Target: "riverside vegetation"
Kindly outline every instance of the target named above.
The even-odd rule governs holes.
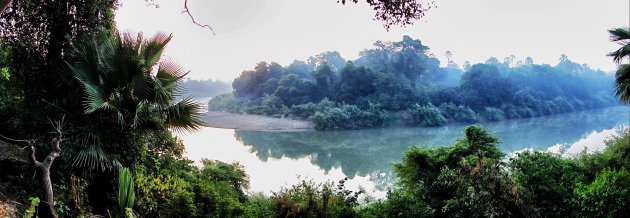
[[[248,192],[248,178],[241,164],[204,160],[197,166],[182,156],[184,145],[172,132],[192,132],[203,127],[199,105],[181,95],[181,82],[187,71],[161,55],[171,38],[167,33],[145,38],[142,34],[121,33],[116,30],[113,19],[117,1],[58,1],[44,2],[26,0],[12,2],[0,16],[0,133],[0,211],[11,217],[346,217],[523,216],[573,216],[618,217],[628,213],[630,206],[630,143],[629,130],[607,141],[607,148],[601,152],[568,157],[542,152],[524,152],[509,158],[497,149],[498,140],[479,126],[466,127],[463,137],[450,146],[435,148],[411,147],[394,167],[399,183],[390,189],[386,199],[361,201],[363,193],[347,190],[343,181],[318,184],[307,181],[280,190],[270,196]],[[331,62],[318,68],[325,76],[319,77],[331,91],[338,84],[342,94],[316,96],[327,111],[343,115],[335,122],[344,122],[346,112],[365,119],[349,127],[356,128],[377,124],[388,119],[374,119],[373,113],[383,113],[382,109],[419,111],[411,118],[426,125],[443,124],[443,120],[425,121],[441,113],[444,119],[452,119],[442,107],[465,111],[461,114],[478,114],[482,110],[511,116],[505,101],[523,100],[523,105],[513,103],[517,116],[532,116],[564,110],[572,107],[552,107],[550,102],[561,96],[576,110],[608,102],[594,83],[579,84],[580,79],[565,79],[537,94],[531,89],[519,88],[512,98],[497,98],[477,89],[488,83],[464,76],[460,88],[450,88],[453,93],[476,93],[477,104],[468,104],[468,97],[443,102],[432,99],[449,88],[433,90],[429,87],[417,84],[413,73],[394,75],[351,64],[337,70]],[[272,81],[252,98],[253,104],[260,100],[262,111],[289,105],[308,104],[314,100],[299,98],[284,99],[283,93],[301,93],[302,89],[277,89]],[[510,95],[506,87],[518,87],[520,83],[511,83],[497,66],[477,65],[467,70],[470,75],[489,75],[502,89],[489,93]],[[546,69],[540,76],[572,76],[575,72],[556,67],[532,65],[528,67]],[[371,82],[403,87],[399,91],[417,93],[400,95],[385,92],[371,92],[376,86]],[[279,74],[278,84],[308,83],[303,77]],[[617,73],[619,96],[627,96],[626,75]],[[391,95],[391,103],[373,101],[375,93]],[[311,114],[331,120],[322,112],[309,113],[311,106],[298,106],[305,108],[304,116]],[[34,161],[45,159],[48,168],[35,167]],[[260,69],[281,69],[277,64],[263,64]],[[342,76],[366,80],[337,82]],[[565,64],[583,70],[589,69],[565,60]],[[595,82],[602,78],[596,73],[586,74]],[[250,93],[237,87],[236,97]],[[404,38],[403,43],[416,43],[415,49],[421,49],[414,40]],[[403,98],[421,98],[425,101],[408,101]],[[27,143],[31,149],[19,149]]]
[[[418,40],[405,35],[399,42],[376,42],[373,48],[362,51],[359,58],[353,61],[345,61],[338,52],[326,52],[309,58],[306,62],[297,60],[285,67],[275,63],[260,62],[254,69],[244,71],[232,82],[234,93],[221,95],[210,100],[208,109],[274,116],[289,116],[311,120],[317,130],[355,129],[399,125],[426,126],[441,126],[450,122],[475,123],[482,121],[500,121],[506,119],[527,118],[617,105],[612,86],[613,77],[601,71],[591,69],[587,65],[575,63],[563,54],[557,66],[534,64],[531,57],[519,62],[514,56],[506,57],[502,63],[497,58],[491,57],[484,63],[472,65],[467,63],[461,68],[450,60],[452,53],[446,52],[449,62],[445,68],[439,67],[439,61],[429,53],[429,49]]]

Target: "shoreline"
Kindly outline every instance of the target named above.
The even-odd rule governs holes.
[[[203,117],[203,121],[207,123],[207,127],[238,130],[257,131],[313,131],[314,129],[312,122],[304,120],[298,120],[286,118],[275,118],[261,115],[241,114],[213,111],[208,111]]]

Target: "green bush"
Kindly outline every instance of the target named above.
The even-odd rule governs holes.
[[[308,102],[310,103],[296,105],[292,106],[289,111],[289,114],[298,117],[306,119],[314,115],[318,108],[319,107],[315,104],[311,102]]]
[[[438,108],[437,108],[431,104],[421,106],[417,104],[412,107],[413,108],[407,109],[411,116],[410,124],[420,126],[441,126],[446,124],[446,120]]]
[[[210,99],[208,103],[208,111],[223,111],[237,113],[241,113],[246,109],[254,106],[252,101],[248,99],[244,98],[235,98],[232,93],[227,93],[225,94],[217,95]]]
[[[247,197],[245,193],[248,187],[248,178],[241,165],[235,163],[231,164],[218,161],[202,160],[202,168],[196,168],[191,161],[167,157],[151,161],[136,176],[135,181],[138,190],[137,203],[138,213],[150,217],[237,217],[244,216],[250,211]]]
[[[477,114],[471,109],[469,107],[460,105],[458,106],[452,103],[445,103],[439,106],[439,108],[443,116],[447,119],[448,119],[452,120],[456,122],[467,123],[475,123],[479,121],[479,118]]]
[[[630,211],[630,173],[624,168],[618,170],[606,169],[597,175],[594,181],[590,184],[578,183],[574,191],[577,196],[575,203],[581,216],[592,217],[622,217],[627,216]]]
[[[490,107],[485,107],[484,111],[481,114],[485,121],[501,121],[505,119],[505,115],[504,112],[498,109]]]
[[[385,117],[384,114],[377,105],[373,105],[371,104],[368,110],[362,110],[354,105],[343,104],[336,107],[327,106],[322,108],[311,117],[316,130],[328,130],[351,129],[369,128],[382,126]]]
[[[358,206],[358,197],[362,192],[356,192],[350,191],[345,188],[345,183],[348,179],[343,179],[336,184],[331,182],[319,183],[303,180],[299,184],[286,188],[282,188],[279,192],[275,192],[271,198],[274,205],[276,217],[356,217],[357,214],[354,208]]]
[[[523,201],[529,202],[532,207],[531,213],[538,216],[563,217],[571,216],[573,212],[580,208],[572,207],[571,202],[573,198],[573,191],[575,184],[585,181],[584,170],[580,167],[578,163],[570,159],[563,158],[559,155],[546,152],[534,152],[526,151],[518,154],[510,161],[508,166],[512,174],[512,178],[515,183],[519,184],[518,193]]]
[[[509,191],[513,186],[506,173],[501,171],[501,161],[504,155],[497,148],[498,140],[484,129],[474,126],[465,128],[466,138],[458,140],[454,145],[447,147],[428,148],[424,147],[411,147],[404,154],[401,162],[394,165],[394,171],[398,179],[399,190],[395,190],[389,193],[387,202],[378,202],[376,207],[366,207],[370,210],[378,210],[385,214],[397,214],[392,217],[454,217],[487,216],[519,216],[519,211],[514,202],[515,195]]]

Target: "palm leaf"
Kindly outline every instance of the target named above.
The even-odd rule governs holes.
[[[91,133],[83,133],[81,134],[77,134],[77,143],[81,146],[76,147],[77,151],[72,152],[71,158],[67,166],[68,168],[75,169],[81,169],[88,173],[95,171],[103,172],[108,171],[113,171],[117,169],[121,166],[119,162],[114,158],[107,154],[102,150],[102,142],[100,138],[97,134]]]
[[[158,61],[161,58],[163,50],[170,41],[172,39],[172,35],[167,35],[161,32],[155,35],[150,39],[145,42],[143,47],[140,53],[143,57],[147,66],[154,66]]]
[[[120,213],[121,217],[127,217],[127,208],[133,208],[134,203],[135,199],[134,186],[133,178],[129,169],[124,167],[119,170],[119,181],[118,200]]]
[[[609,30],[608,30],[611,36],[611,40],[613,41],[617,41],[630,40],[630,28],[628,27],[624,27],[626,28],[616,28]]]
[[[612,56],[615,63],[620,64],[624,57],[630,57],[630,28],[616,28],[614,29],[609,30],[610,36],[611,41],[617,42],[620,45],[622,45],[622,47],[613,52],[609,53],[608,56]]]
[[[625,64],[621,65],[616,73],[615,78],[615,93],[620,99],[621,103],[626,104],[630,103],[630,64]]]
[[[188,97],[171,106],[166,109],[166,124],[172,129],[177,132],[183,133],[184,132],[192,132],[198,130],[202,127],[206,125],[201,119],[203,113],[200,105],[194,102],[192,98]]]

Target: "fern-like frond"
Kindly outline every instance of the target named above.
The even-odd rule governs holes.
[[[121,165],[116,159],[105,153],[102,149],[100,144],[93,143],[87,144],[74,155],[69,163],[69,167],[73,169],[81,169],[85,172],[89,173],[94,172],[99,172],[114,171],[118,169]]]
[[[173,130],[180,133],[197,131],[202,127],[206,125],[201,119],[203,114],[201,106],[197,103],[195,103],[190,97],[182,100],[171,106],[167,108],[166,113],[166,124]]]
[[[615,78],[615,93],[619,98],[621,103],[626,104],[630,103],[630,64],[625,64],[621,65],[616,73]]]
[[[143,47],[140,53],[143,57],[147,66],[155,66],[162,56],[162,53],[167,44],[169,43],[172,38],[172,35],[168,35],[164,33],[159,32],[150,39],[145,42]]]

